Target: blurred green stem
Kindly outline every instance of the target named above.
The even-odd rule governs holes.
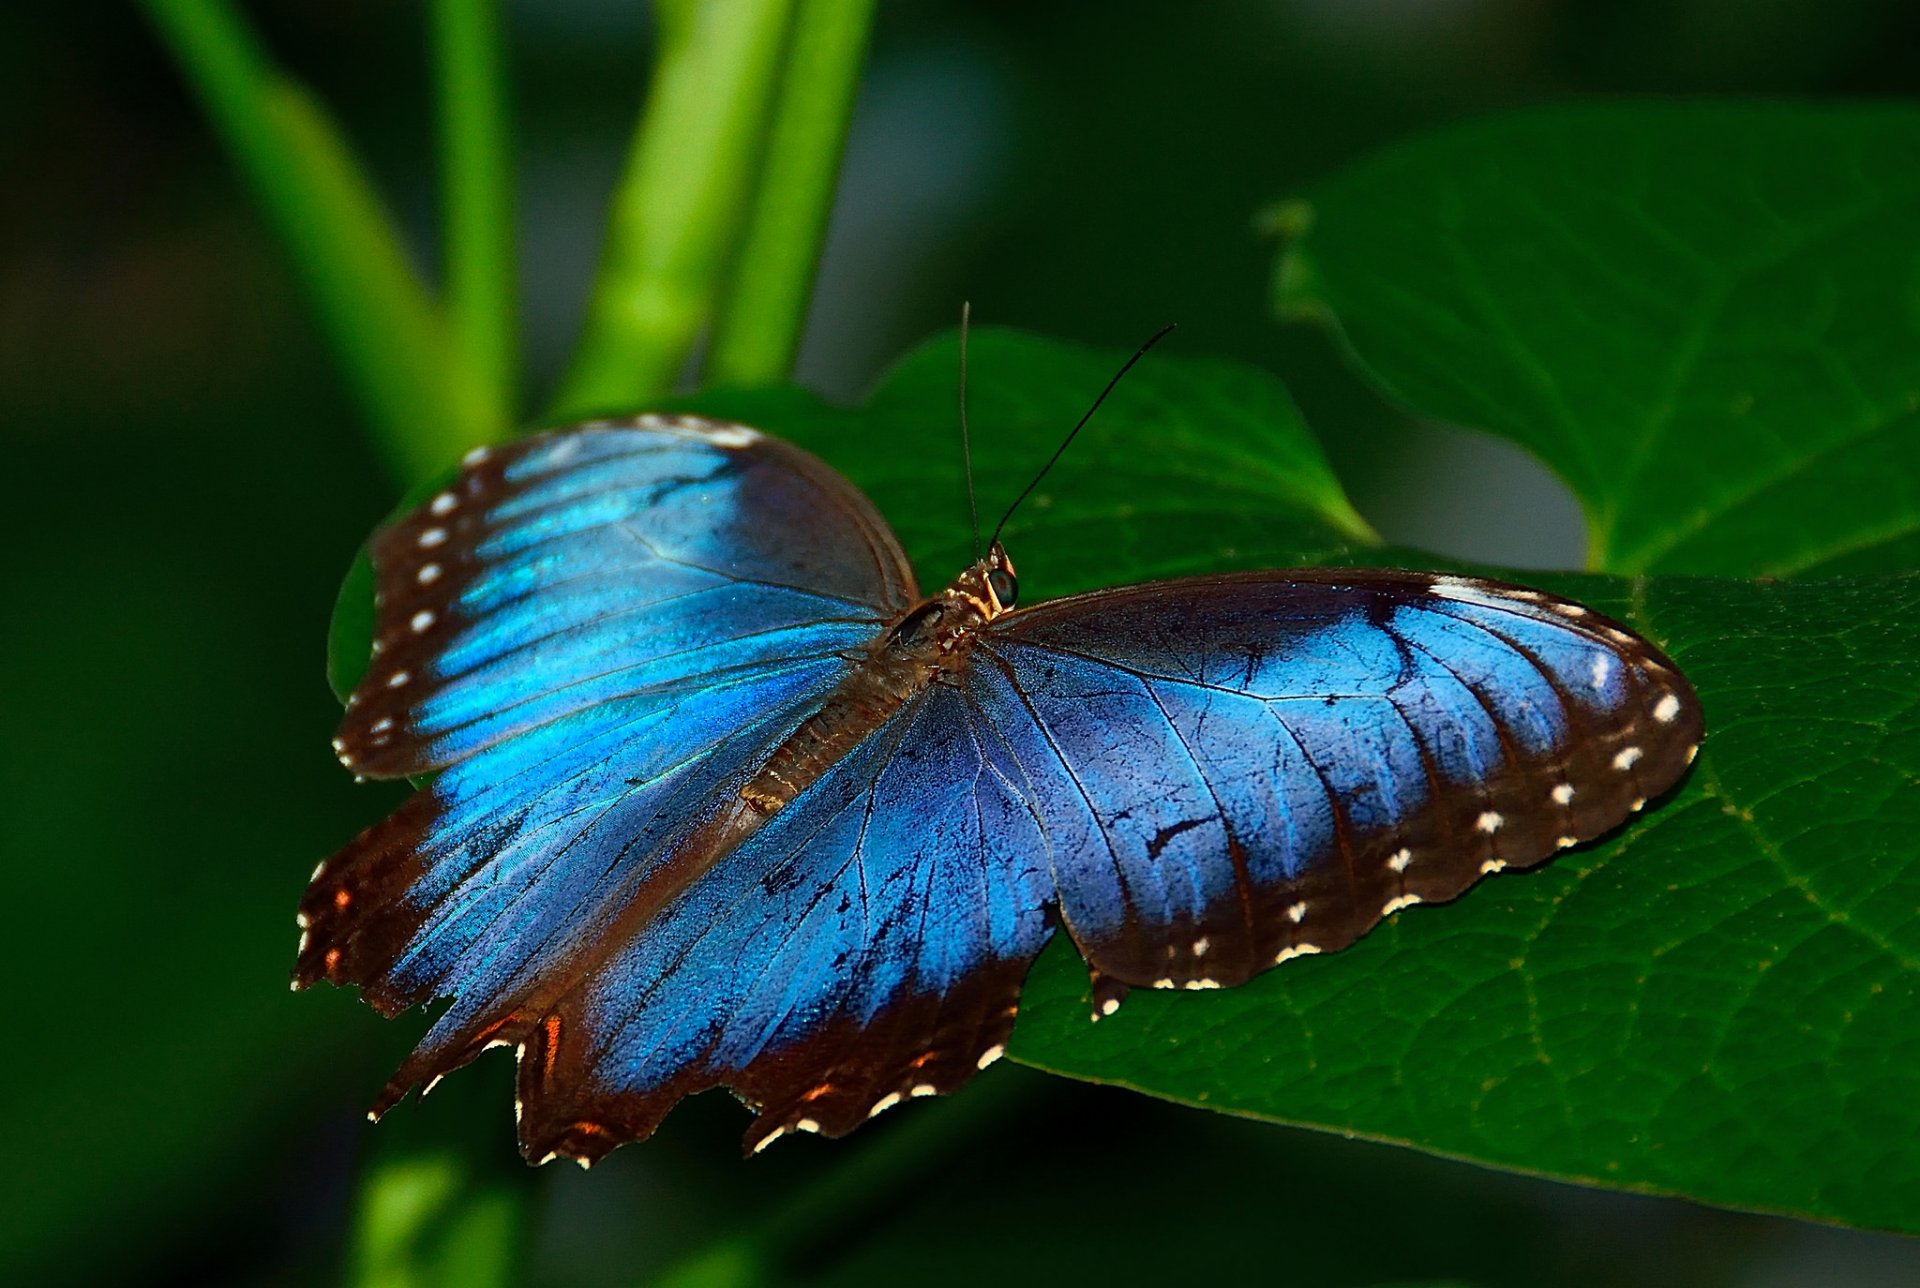
[[[848,124],[872,22],[875,0],[810,0],[796,11],[771,115],[768,149],[727,297],[718,309],[707,371],[708,384],[753,385],[781,382],[790,376],[835,191]]]
[[[1054,1077],[1008,1065],[970,1085],[962,1095],[917,1106],[906,1118],[872,1140],[858,1139],[833,1145],[841,1156],[832,1169],[745,1228],[704,1245],[672,1265],[655,1280],[656,1288],[739,1288],[791,1279],[791,1264],[832,1241],[833,1237],[876,1207],[889,1203],[905,1188],[945,1168],[970,1143],[990,1133],[994,1124],[1041,1102],[1057,1085]]]
[[[451,337],[471,378],[511,421],[516,398],[517,354],[512,200],[506,70],[502,55],[497,0],[432,0],[432,29],[438,96],[438,122],[442,160],[446,316]]]
[[[473,1180],[471,1164],[455,1152],[404,1155],[379,1165],[360,1183],[346,1282],[354,1288],[433,1288],[436,1284],[467,1288],[506,1288],[517,1279],[524,1219],[522,1187]]]
[[[334,126],[306,91],[277,70],[239,13],[224,0],[139,0],[163,41],[169,47],[282,242],[383,451],[398,476],[412,482],[443,468],[467,446],[499,436],[506,419],[502,409],[460,371],[436,308],[409,264],[387,213]]]
[[[763,146],[768,109],[794,0],[657,0],[658,56],[647,102],[611,212],[609,229],[581,343],[553,408],[556,417],[630,408],[670,391],[711,314]]]

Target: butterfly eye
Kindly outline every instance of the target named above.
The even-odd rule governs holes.
[[[938,602],[924,605],[900,623],[892,632],[892,638],[898,643],[913,644],[922,639],[944,614],[944,608]]]
[[[1018,596],[1018,581],[1011,573],[1001,569],[992,569],[987,574],[987,584],[994,597],[1002,608],[1013,608],[1017,602]]]

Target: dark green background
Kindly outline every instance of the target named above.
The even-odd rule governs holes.
[[[364,1129],[359,1111],[408,1039],[343,994],[287,995],[292,906],[312,861],[392,805],[393,790],[348,784],[325,747],[337,710],[321,676],[325,626],[340,570],[394,497],[253,213],[144,28],[119,8],[36,5],[1,12],[0,422],[5,428],[4,831],[0,941],[15,1023],[6,1083],[0,1272],[152,1282],[333,1281]],[[1914,6],[1886,2],[1346,4],[885,5],[801,374],[830,395],[851,396],[970,296],[981,319],[1117,347],[1177,319],[1182,351],[1237,356],[1286,376],[1363,512],[1391,539],[1518,565],[1576,561],[1583,541],[1565,493],[1509,450],[1404,423],[1359,388],[1317,333],[1270,320],[1271,244],[1256,233],[1256,213],[1379,143],[1478,110],[1608,91],[1912,94],[1920,29]],[[969,1097],[917,1112],[953,1118],[942,1153],[794,1241],[800,1268],[839,1281],[1040,1282],[1286,1274],[1299,1283],[1906,1283],[1920,1277],[1920,1255],[1904,1242],[1527,1181],[1399,1151],[1248,1124],[1008,1069]],[[624,0],[509,5],[516,47],[528,342],[538,374],[551,375],[568,349],[646,60],[644,5]],[[636,1283],[901,1132],[889,1122],[840,1147],[809,1141],[743,1169],[733,1155],[741,1114],[719,1100],[686,1106],[657,1140],[593,1174],[541,1173],[530,1269],[536,1283]],[[409,6],[276,0],[250,5],[282,58],[333,103],[410,227],[431,228],[434,204],[419,19]],[[478,1071],[388,1133],[464,1116],[506,1130],[499,1071]],[[928,452],[952,451],[948,425],[926,426]]]

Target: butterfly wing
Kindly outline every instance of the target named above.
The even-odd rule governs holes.
[[[1130,588],[1051,602],[998,620],[977,652],[968,691],[1007,739],[1044,824],[1061,915],[1095,972],[1102,1010],[1117,1004],[1122,985],[1230,986],[1293,955],[1341,949],[1400,906],[1454,898],[1486,872],[1528,866],[1614,827],[1681,776],[1703,732],[1697,699],[1670,662],[1642,638],[1574,603],[1499,582],[1411,573],[1328,571],[1214,577]]]
[[[746,428],[691,418],[640,417],[531,439],[470,457],[452,486],[374,538],[376,658],[352,696],[336,745],[343,761],[364,776],[441,772],[430,787],[319,867],[299,909],[303,934],[294,983],[355,982],[386,1013],[442,995],[455,999],[411,1064],[430,1073],[466,1058],[543,963],[559,961],[606,926],[667,848],[670,832],[751,771],[846,673],[848,652],[915,597],[909,565],[877,514],[853,488],[814,457]]]
[[[1000,1054],[1027,968],[1050,934],[1046,841],[1006,751],[954,686],[935,685],[918,696],[615,951],[533,1025],[520,1064],[521,1140],[530,1158],[559,1154],[590,1161],[623,1141],[644,1138],[679,1098],[711,1086],[727,1086],[760,1112],[746,1140],[753,1149],[792,1129],[840,1135],[905,1097],[950,1091]]]
[[[866,499],[817,458],[746,427],[690,417],[645,416],[629,422],[602,422],[470,454],[455,483],[371,542],[377,599],[373,664],[352,694],[334,746],[344,764],[365,777],[391,777],[435,771],[531,728],[625,695],[822,651],[819,637],[839,626],[861,631],[910,605],[916,597],[910,567],[884,522]]]

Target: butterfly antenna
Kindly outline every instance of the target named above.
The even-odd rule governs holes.
[[[959,383],[958,396],[959,424],[974,554],[976,563],[982,556],[978,511],[971,460],[970,439],[966,408],[967,398],[967,359],[970,322],[970,301],[963,301],[961,312],[959,346]]]
[[[1176,328],[1177,324],[1170,323],[1158,331],[1141,345],[1117,371],[1091,405],[1069,432],[1046,463],[1009,507],[996,526],[989,541],[990,547],[998,541],[1001,531],[1017,509],[1033,492],[1123,377],[1148,351]]]

